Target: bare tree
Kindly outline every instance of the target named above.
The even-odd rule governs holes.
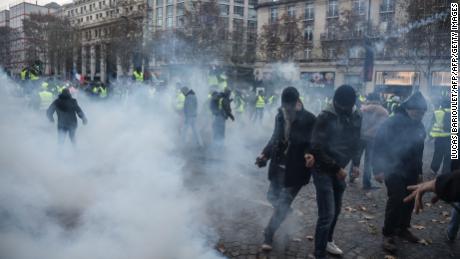
[[[0,66],[4,68],[8,69],[9,63],[11,59],[11,47],[10,42],[13,37],[13,33],[14,33],[11,28],[6,26],[2,26],[1,28],[0,26],[0,35],[2,35],[2,37],[0,37]]]
[[[450,30],[449,1],[445,0],[409,0],[405,2],[406,16],[406,22],[403,27],[396,35],[399,36],[399,48],[396,50],[399,55],[400,61],[406,63],[414,65],[418,71],[421,71],[421,75],[428,81],[431,87],[431,82],[432,70],[435,65],[444,66],[448,66],[450,44],[449,35]]]
[[[303,39],[299,24],[300,20],[297,18],[285,14],[278,20],[263,26],[261,35],[259,37],[259,55],[263,60],[272,61],[287,61],[295,59],[297,54],[303,46]]]
[[[26,52],[27,63],[31,64],[38,60],[46,63],[52,68],[67,68],[64,70],[69,71],[73,60],[73,50],[78,44],[78,34],[75,28],[71,27],[69,20],[61,18],[57,16],[46,14],[31,14],[23,21],[24,33],[26,40]],[[56,73],[59,71],[51,71]]]
[[[114,22],[108,26],[109,32],[109,43],[112,48],[112,51],[117,54],[119,60],[123,70],[127,71],[132,63],[134,56],[142,56],[144,53],[143,44],[142,46],[143,38],[143,20],[141,15],[135,14],[126,16],[122,16]]]

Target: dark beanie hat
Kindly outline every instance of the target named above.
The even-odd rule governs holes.
[[[355,105],[357,96],[355,91],[351,86],[347,85],[341,85],[340,87],[336,89],[333,99],[334,102],[342,106],[348,107],[352,107]]]
[[[283,90],[281,98],[282,104],[290,104],[295,103],[298,101],[299,97],[299,93],[295,87],[290,86],[288,87],[287,87]]]
[[[416,91],[410,96],[402,103],[402,107],[406,109],[412,109],[423,110],[427,110],[427,103],[424,97],[420,91]]]

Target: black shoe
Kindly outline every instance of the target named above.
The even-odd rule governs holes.
[[[397,249],[396,243],[394,238],[392,236],[386,237],[384,236],[382,245],[383,249],[391,253],[396,253]]]
[[[404,229],[400,231],[398,235],[399,237],[409,242],[413,243],[417,243],[421,240],[420,238],[416,236],[411,232],[407,229]]]
[[[450,235],[448,230],[446,230],[446,238],[449,243],[453,243],[455,241],[456,237],[451,235]]]

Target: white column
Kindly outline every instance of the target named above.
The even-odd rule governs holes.
[[[116,63],[117,75],[117,79],[121,78],[123,75],[123,71],[121,63],[121,60],[119,55],[117,55],[116,58]]]
[[[106,46],[103,42],[100,47],[100,78],[101,82],[105,83],[106,81]]]
[[[86,64],[87,60],[86,59],[87,55],[86,46],[82,46],[82,60],[81,58],[82,62],[82,66],[81,71],[82,76],[86,76],[87,72],[86,69]]]
[[[73,51],[72,69],[73,70],[70,72],[76,71],[77,73],[77,68],[78,56],[78,52],[77,48],[74,48]]]
[[[94,78],[96,70],[96,52],[95,45],[91,45],[90,48],[90,76],[91,80],[94,80]]]

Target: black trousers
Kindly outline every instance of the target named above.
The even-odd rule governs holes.
[[[436,174],[440,168],[442,162],[442,164],[443,164],[441,173],[444,174],[444,173],[448,173],[451,171],[450,144],[450,137],[438,137],[434,139],[434,151],[433,158],[431,164],[431,168]]]
[[[267,226],[266,227],[264,232],[265,238],[265,242],[272,243],[274,234],[275,233],[287,216],[291,210],[290,206],[302,187],[303,186],[284,187],[284,169],[279,168],[278,173],[274,180],[271,181],[267,195],[267,198],[274,208],[274,211]]]
[[[60,145],[64,144],[66,136],[67,135],[69,135],[69,137],[73,145],[74,144],[75,146],[75,137],[76,127],[58,127],[58,142]]]
[[[403,200],[411,192],[407,190],[407,186],[417,184],[417,176],[407,179],[397,173],[392,174],[385,175],[385,184],[387,188],[388,199],[386,204],[384,226],[382,231],[384,236],[392,236],[396,234],[398,230],[406,229],[410,227],[411,217],[414,206],[414,201],[408,203],[404,203]]]

